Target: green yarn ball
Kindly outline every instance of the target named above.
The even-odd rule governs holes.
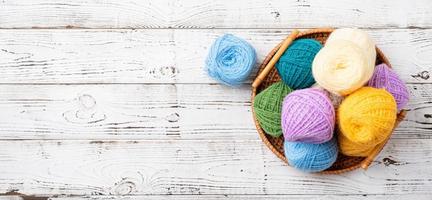
[[[298,39],[293,42],[283,54],[280,58],[276,65],[277,70],[281,78],[287,85],[293,89],[300,89],[307,88],[311,86],[315,83],[312,73],[312,63],[315,56],[322,47],[321,43],[316,40],[312,39]]]
[[[281,116],[282,104],[284,97],[293,90],[281,81],[273,84],[269,87],[264,90],[257,95],[254,100],[254,108],[257,120],[265,132],[270,135],[274,137],[278,137],[282,135],[281,122]]]

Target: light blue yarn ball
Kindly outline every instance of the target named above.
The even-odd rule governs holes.
[[[231,86],[237,86],[247,79],[250,74],[251,73],[256,62],[256,53],[253,47],[246,41],[231,34],[225,34],[217,39],[211,47],[210,51],[207,58],[205,62],[206,66],[205,69],[209,75],[211,77],[226,85]]]
[[[329,141],[324,143],[318,144],[305,143],[297,142],[292,142],[284,141],[284,147],[285,155],[288,161],[289,165],[306,172],[317,172],[322,171],[332,166],[332,164],[336,161],[338,153],[338,147],[337,142],[335,136]]]

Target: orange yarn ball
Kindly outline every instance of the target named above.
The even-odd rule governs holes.
[[[338,110],[338,116],[337,116],[339,128],[339,145],[342,153],[349,156],[367,156],[374,147],[385,140],[391,133],[396,122],[397,108],[396,103],[392,95],[384,89],[377,89],[369,87],[363,87],[346,97],[342,102]]]

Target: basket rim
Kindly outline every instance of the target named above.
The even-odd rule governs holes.
[[[289,165],[285,156],[277,150],[271,142],[267,138],[265,132],[260,125],[256,117],[256,114],[254,108],[254,100],[257,93],[257,88],[253,87],[252,86],[251,103],[251,107],[254,121],[256,128],[263,143],[279,158],[284,162]],[[355,165],[342,169],[330,170],[326,170],[316,173],[321,174],[339,174],[351,171],[357,169],[361,167],[363,162],[367,158],[363,156],[363,161]],[[313,34],[318,33],[329,33],[333,32],[334,28],[317,28],[305,30],[299,33],[295,38],[296,39],[304,36]],[[262,62],[259,68],[258,72],[267,65],[267,64],[274,55],[281,45],[283,41],[281,41],[270,51]],[[389,68],[393,68],[392,67],[388,59],[379,48],[375,46],[377,53],[383,62],[389,66]],[[397,115],[397,122],[402,121],[405,116],[406,110],[401,110]],[[396,123],[394,128],[396,128],[398,124]],[[392,135],[394,131],[392,131],[390,135]]]

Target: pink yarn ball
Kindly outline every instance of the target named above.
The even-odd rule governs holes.
[[[371,79],[369,80],[368,85],[369,86],[376,88],[382,88],[388,91],[394,97],[397,104],[397,109],[399,110],[403,109],[408,102],[409,100],[409,94],[406,86],[404,83],[394,71],[385,64],[383,63],[384,64],[377,65],[375,68],[374,73]]]
[[[283,102],[281,120],[283,133],[285,140],[292,142],[301,142],[317,144],[329,141],[333,135],[335,123],[335,112],[332,103],[326,94],[321,89],[307,88],[309,89],[296,90],[285,97]]]

